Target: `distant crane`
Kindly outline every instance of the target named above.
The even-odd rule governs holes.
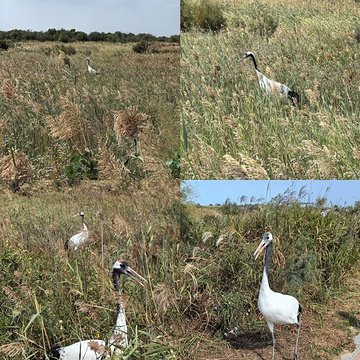
[[[108,342],[96,339],[94,340],[84,340],[65,347],[54,347],[48,351],[43,360],[98,360],[121,354],[124,348],[128,347],[127,328],[125,310],[120,301],[117,306],[117,316],[115,328]],[[134,270],[130,268],[129,264],[124,260],[117,260],[113,266],[112,276],[114,287],[117,293],[120,294],[120,275],[125,275],[131,278],[144,287],[146,280]],[[106,350],[108,345],[109,351]]]
[[[284,100],[290,99],[291,103],[295,105],[300,102],[300,98],[299,94],[292,90],[287,86],[278,82],[272,80],[268,78],[259,71],[256,63],[255,56],[252,52],[249,51],[248,50],[240,61],[240,62],[249,57],[252,59],[255,68],[259,83],[261,89],[263,89],[267,94],[274,95],[278,95]]]
[[[79,233],[73,236],[68,240],[65,243],[64,247],[67,249],[70,247],[72,250],[76,250],[88,240],[89,235],[87,227],[84,221],[84,213],[82,212],[78,212],[80,213],[73,215],[76,216],[80,216],[82,220],[83,230]]]
[[[91,60],[87,59],[87,64],[88,72],[93,75],[97,75],[98,74],[96,70],[90,66],[90,61]]]
[[[272,335],[273,346],[272,351],[272,360],[274,360],[275,341],[274,330],[274,324],[297,324],[297,333],[294,354],[294,359],[298,359],[298,354],[297,350],[300,331],[300,320],[301,308],[297,299],[291,296],[275,292],[270,289],[268,281],[268,274],[269,266],[273,245],[273,238],[271,232],[266,232],[263,236],[260,244],[254,254],[256,260],[262,250],[266,248],[265,262],[258,301],[258,306],[260,311],[265,318]]]

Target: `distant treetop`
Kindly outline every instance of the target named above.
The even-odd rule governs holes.
[[[82,31],[77,31],[74,29],[68,30],[62,29],[58,30],[53,28],[46,31],[38,31],[14,29],[9,31],[0,31],[0,41],[26,41],[30,40],[41,41],[59,41],[65,43],[84,41],[93,41],[112,42],[127,43],[138,42],[142,40],[147,41],[173,42],[180,43],[180,35],[173,35],[169,37],[163,36],[156,37],[154,35],[142,33],[138,34],[128,33],[124,33],[117,31],[113,33],[97,32],[92,32],[88,34]]]

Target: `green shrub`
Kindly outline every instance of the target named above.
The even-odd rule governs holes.
[[[73,184],[83,179],[96,180],[98,176],[97,161],[92,158],[90,152],[86,152],[83,154],[77,155],[71,158],[70,163],[66,168],[64,174],[69,183]]]
[[[175,152],[174,150],[174,155],[172,159],[168,159],[166,162],[171,172],[171,173],[174,177],[179,179],[180,177],[180,153],[177,149]]]
[[[9,46],[9,44],[4,40],[0,40],[0,50],[8,50]]]
[[[146,40],[142,40],[138,42],[133,46],[133,52],[141,54],[145,53],[148,50],[149,44]]]

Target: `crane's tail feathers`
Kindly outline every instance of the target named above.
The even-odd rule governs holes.
[[[300,103],[300,98],[299,94],[294,91],[290,90],[288,93],[288,96],[291,102],[294,106]]]
[[[60,359],[61,351],[61,347],[59,346],[55,347],[54,347],[49,350],[48,351],[44,357],[44,360],[48,360],[48,359],[52,360],[56,359]]]
[[[300,305],[299,303],[299,305],[297,317],[298,323],[300,323],[300,317],[302,313],[302,309]]]

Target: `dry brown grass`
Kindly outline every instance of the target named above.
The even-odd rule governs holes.
[[[14,98],[16,94],[17,90],[17,82],[11,79],[6,79],[4,80],[3,81],[2,92],[5,98],[10,99]]]
[[[70,67],[70,60],[69,56],[64,53],[66,52],[60,51],[59,56],[60,61],[65,65],[69,67]]]
[[[19,342],[12,342],[14,343],[5,344],[0,346],[0,352],[2,356],[6,356],[6,359],[11,359],[18,358],[18,359],[27,357],[26,356],[26,355],[23,343]]]
[[[32,165],[27,156],[19,151],[16,151],[13,155],[9,155],[5,156],[0,159],[0,180],[8,180],[6,181],[18,180],[21,184],[26,182],[27,180],[31,178],[33,171]]]
[[[79,105],[71,101],[67,97],[62,97],[61,101],[62,103],[62,110],[59,115],[55,117],[48,116],[44,119],[48,125],[50,129],[51,136],[58,139],[63,140],[74,138],[78,136],[86,125],[82,117],[81,110]]]
[[[149,119],[148,115],[144,113],[140,113],[137,106],[130,106],[124,110],[118,111],[114,113],[114,129],[119,145],[121,141],[122,136],[130,138],[135,138],[139,134],[146,123]]]

